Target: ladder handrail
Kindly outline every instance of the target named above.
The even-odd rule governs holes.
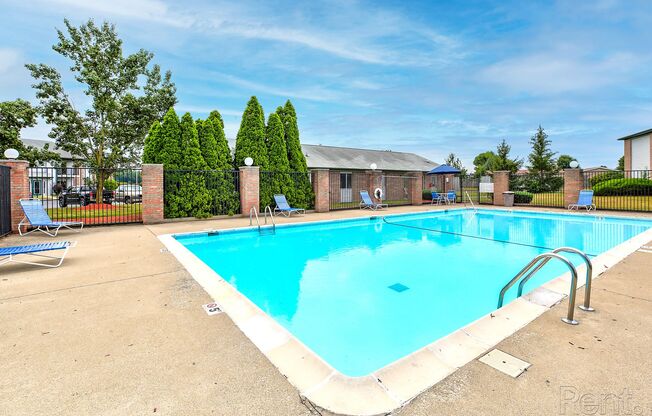
[[[466,195],[469,200],[474,211],[475,212],[477,212],[477,209],[474,204],[468,192],[469,191],[465,191]]]
[[[268,204],[265,208],[264,213],[264,217],[265,225],[267,225],[267,213],[269,210],[270,218],[272,223],[272,227],[275,232],[275,222],[272,209],[271,208]]]
[[[572,247],[560,247],[552,251],[552,253],[556,254],[560,252],[565,252],[577,254],[583,259],[586,265],[586,274],[585,293],[584,304],[579,306],[582,310],[590,312],[595,311],[590,305],[592,274],[593,267],[591,261],[587,255],[581,251]],[[522,295],[525,283],[539,270],[549,262],[550,258],[547,258],[542,262],[525,277],[520,281],[518,289],[517,298]]]
[[[260,224],[258,215],[257,210],[255,206],[252,206],[250,209],[249,214],[250,224],[248,225],[252,226],[253,215],[254,216],[255,216],[257,224],[259,230],[260,232]]]
[[[562,319],[562,321],[569,324],[575,325],[579,322],[573,319],[574,315],[575,299],[577,287],[577,271],[571,262],[561,255],[549,252],[537,256],[529,263],[513,278],[504,286],[499,295],[498,308],[502,307],[506,291],[512,286],[535,265],[545,259],[554,258],[561,261],[563,263],[568,267],[571,273],[571,284],[569,296],[569,303],[567,317]]]

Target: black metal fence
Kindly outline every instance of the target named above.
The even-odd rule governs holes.
[[[273,210],[276,204],[273,197],[276,193],[285,195],[288,202],[291,207],[310,209],[314,208],[314,200],[315,198],[312,186],[312,178],[310,172],[289,172],[267,171],[260,171],[259,194],[259,211],[264,210],[266,206],[270,206]]]
[[[234,215],[240,213],[240,174],[238,170],[164,170],[164,218],[176,218],[195,217],[202,218],[219,215]]]
[[[524,205],[542,207],[564,207],[564,178],[563,173],[556,173],[536,173],[514,174],[510,174],[510,190],[515,192],[515,196],[514,201],[515,205]]]
[[[460,194],[459,199],[464,203],[472,202],[477,205],[480,204],[493,204],[493,192],[484,192],[485,190],[481,188],[481,178],[473,177],[460,178]]]
[[[331,171],[329,189],[330,189],[329,204],[331,210],[359,208],[361,200],[360,191],[366,190],[374,202],[386,204],[392,206],[410,205],[412,202],[412,194],[416,177],[396,175],[386,175],[364,172],[348,171]]]
[[[11,197],[10,174],[10,168],[7,166],[0,166],[0,236],[3,236],[11,232]]]
[[[583,183],[584,189],[590,189],[594,191],[593,203],[596,205],[597,209],[606,210],[615,210],[652,212],[652,170],[629,170],[627,171],[592,171],[583,173]]]
[[[65,167],[32,167],[28,168],[29,183],[31,198],[40,200],[46,211],[53,221],[80,221],[87,225],[93,225],[142,222],[142,180],[141,169],[137,168],[103,169],[63,166]],[[104,183],[102,195],[98,196],[97,188],[100,181]]]

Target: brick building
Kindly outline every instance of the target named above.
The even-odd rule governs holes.
[[[625,170],[652,170],[652,129],[642,131],[618,139],[624,142],[624,166]]]

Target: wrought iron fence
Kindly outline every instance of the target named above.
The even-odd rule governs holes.
[[[413,181],[418,180],[414,177],[397,175],[385,175],[372,173],[351,171],[331,171],[329,179],[330,181],[329,187],[330,193],[329,197],[331,210],[359,208],[361,200],[360,191],[367,191],[374,202],[386,204],[390,206],[410,205],[412,201]]]
[[[542,207],[564,207],[564,180],[563,173],[537,173],[515,174],[510,174],[510,190],[515,192],[515,196],[514,201],[515,205],[524,205]]]
[[[281,194],[285,195],[288,202],[292,207],[307,209],[314,209],[314,200],[315,198],[312,186],[312,178],[310,172],[289,172],[267,171],[260,171],[259,194],[259,210],[262,211],[266,206],[275,207],[274,194]]]
[[[460,198],[462,203],[472,202],[475,204],[493,204],[493,192],[487,192],[481,188],[481,178],[469,177],[461,178],[460,183],[461,181]]]
[[[11,190],[10,183],[10,168],[7,166],[0,166],[0,236],[3,236],[11,232],[11,198],[10,194]]]
[[[196,217],[201,218],[219,215],[234,215],[240,213],[240,178],[238,170],[164,170],[164,218],[173,218]]]
[[[29,167],[28,173],[31,198],[40,200],[53,221],[80,221],[87,225],[95,225],[142,222],[142,177],[140,168],[98,169],[86,167]],[[97,188],[100,181],[104,182],[102,195],[98,196]]]
[[[648,212],[652,212],[652,170],[628,170],[626,171],[599,171],[583,172],[583,185],[584,189],[590,189],[594,191],[593,203],[595,204],[597,209],[608,210],[639,211]]]

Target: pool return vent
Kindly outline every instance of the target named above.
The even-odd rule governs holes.
[[[578,307],[587,312],[592,312],[596,310],[590,306],[590,302],[592,275],[592,263],[586,254],[572,247],[561,247],[549,252],[537,256],[529,263],[513,278],[503,287],[500,293],[498,303],[498,309],[503,306],[504,297],[507,290],[515,284],[521,277],[526,276],[520,281],[518,289],[517,297],[521,296],[526,282],[532,277],[552,259],[556,259],[562,262],[569,268],[571,275],[571,284],[567,317],[560,319],[565,323],[573,325],[580,323],[574,319],[574,312],[577,287],[577,271],[573,264],[566,258],[558,254],[561,252],[573,253],[579,255],[583,259],[586,264],[586,272],[585,295],[584,304]]]
[[[249,213],[250,225],[251,227],[253,224],[253,218],[255,217],[259,233],[259,235],[266,235],[275,234],[275,223],[272,210],[269,205],[264,208],[264,222],[265,228],[261,227],[257,210],[255,206],[252,206]],[[267,215],[269,211],[270,221],[271,219],[272,226],[267,226]]]

